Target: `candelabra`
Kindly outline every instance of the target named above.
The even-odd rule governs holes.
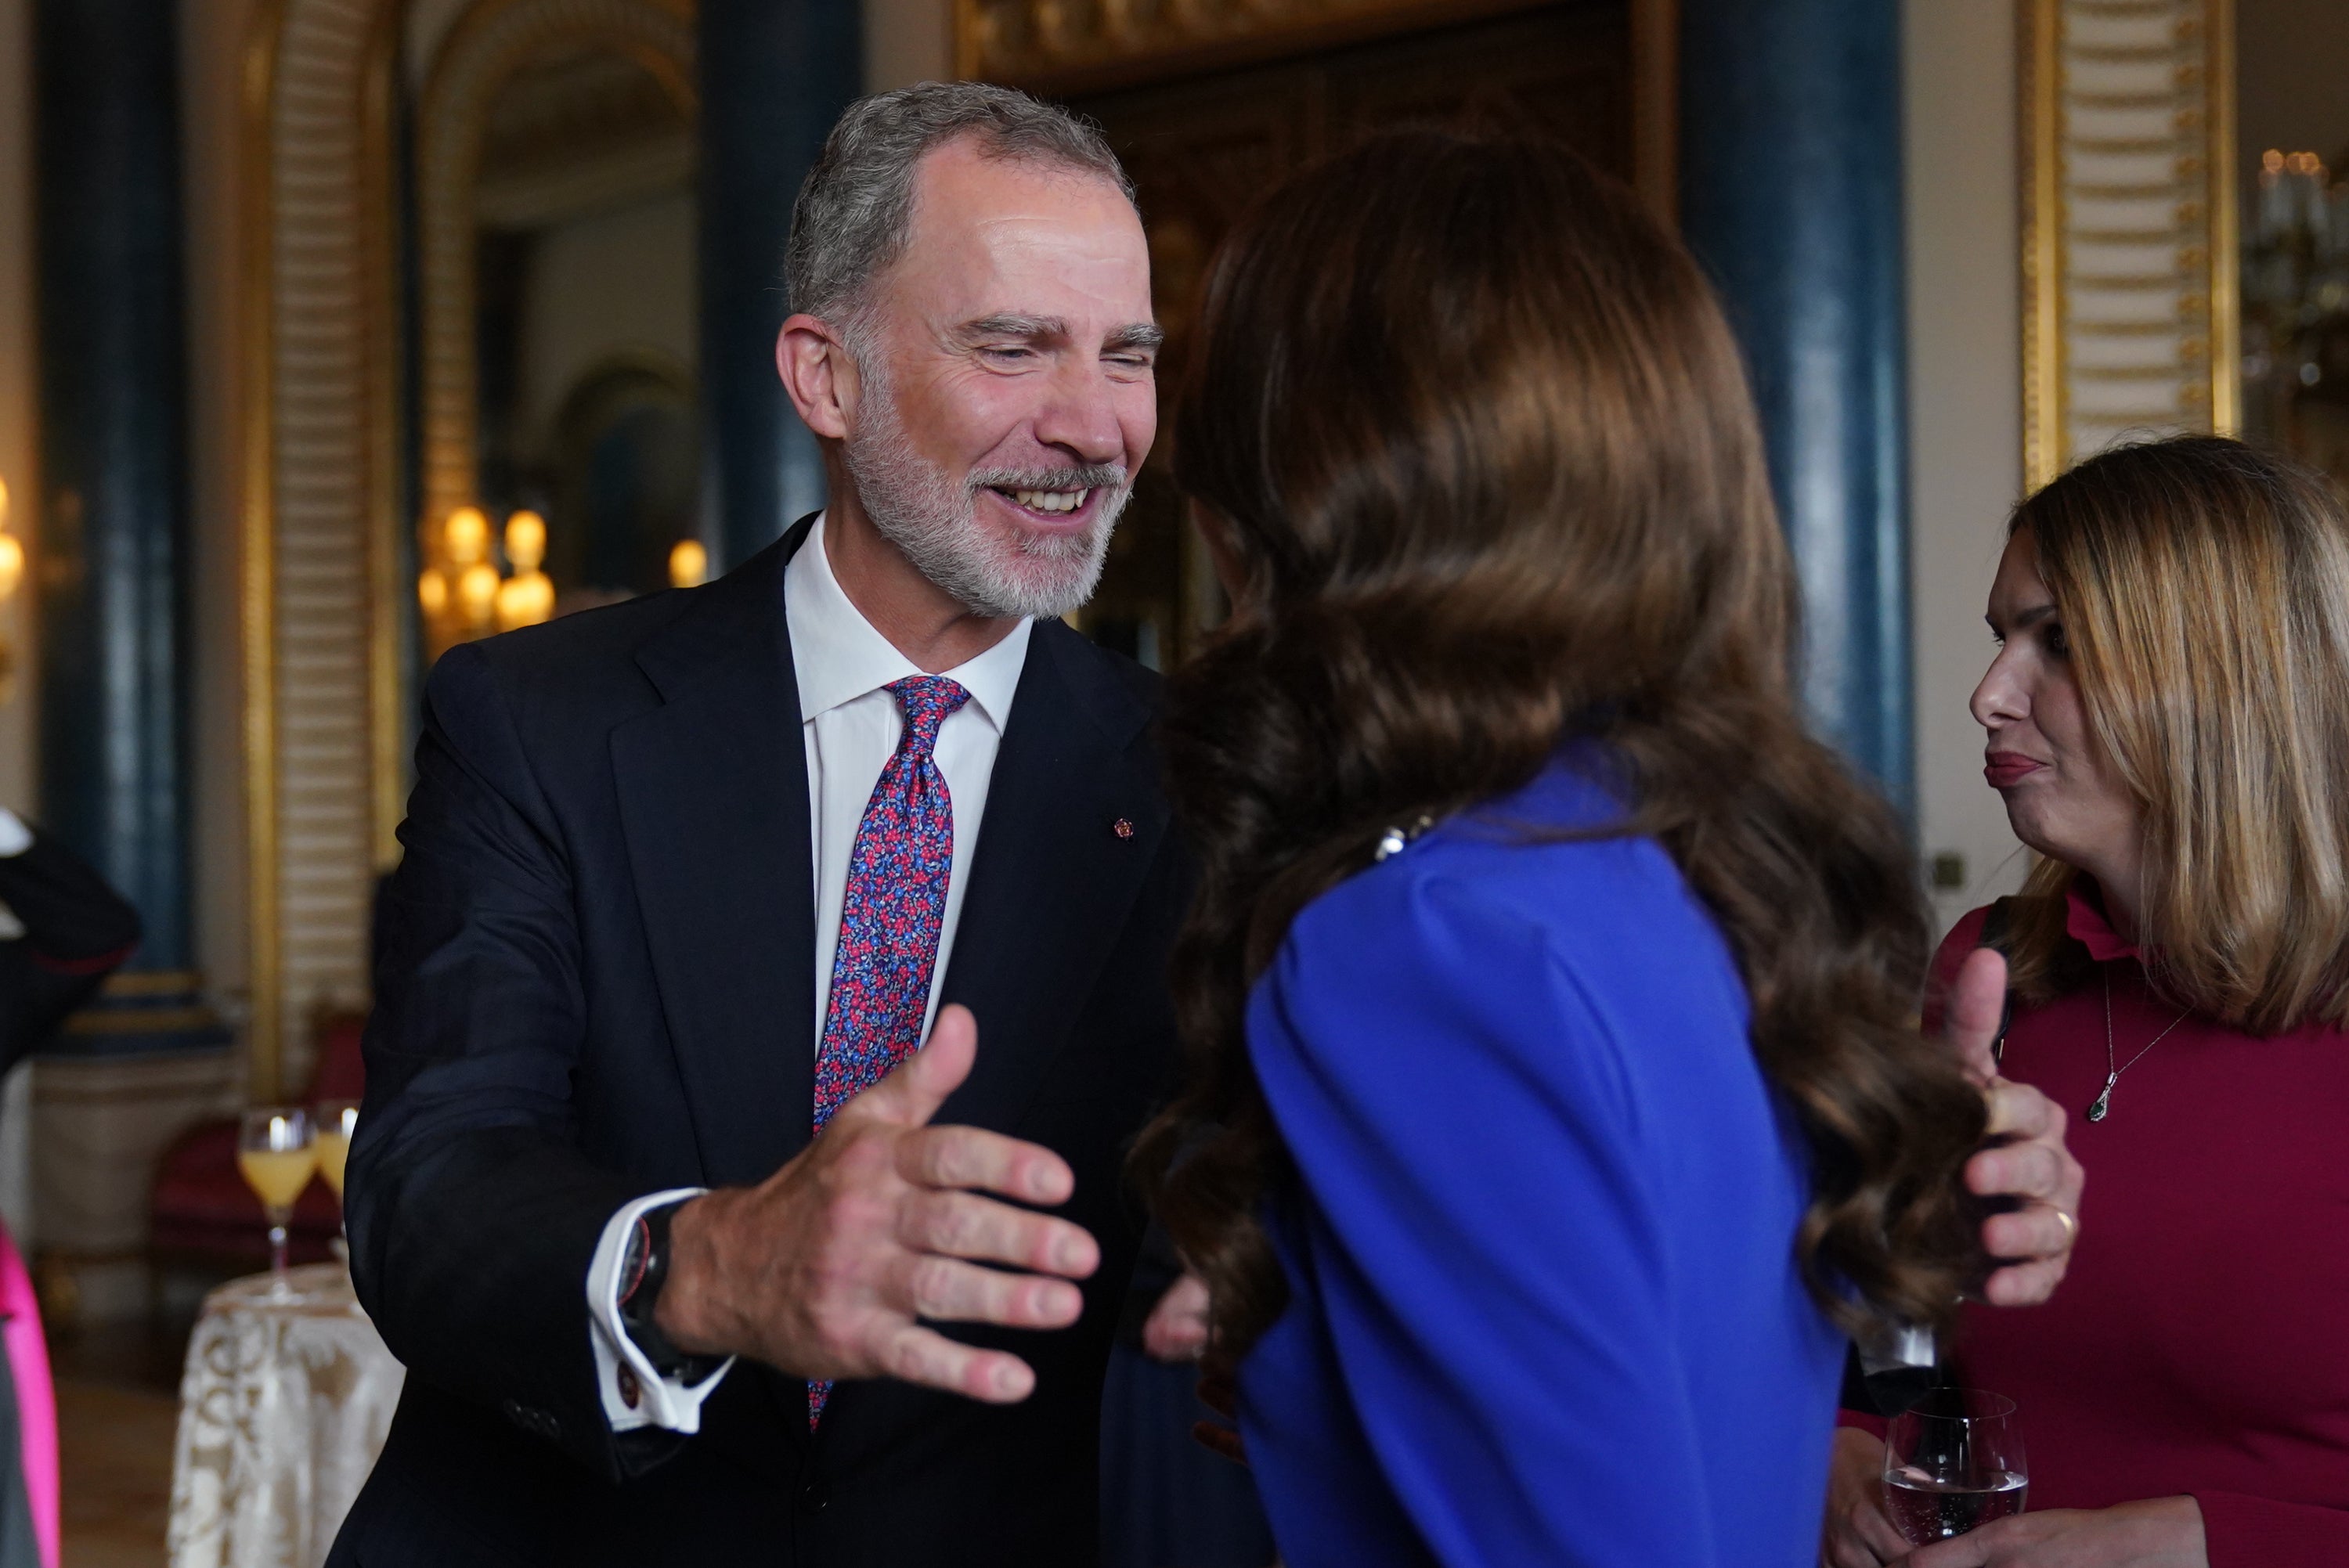
[[[493,556],[492,530],[486,514],[476,506],[454,508],[443,521],[436,540],[438,561],[422,571],[417,587],[429,652],[434,656],[458,643],[546,621],[553,614],[555,595],[552,581],[542,569],[547,539],[545,520],[533,511],[516,511],[507,518],[501,542],[509,572],[502,573]]]

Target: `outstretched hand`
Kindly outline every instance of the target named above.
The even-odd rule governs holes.
[[[976,1063],[977,1025],[967,1007],[942,1007],[926,1045],[889,1076],[842,1106],[812,1144],[757,1188],[716,1190],[682,1206],[671,1224],[673,1260],[656,1313],[662,1331],[688,1354],[748,1356],[807,1379],[890,1377],[995,1403],[1019,1402],[1034,1390],[1034,1371],[1017,1356],[958,1344],[917,1321],[978,1322],[1037,1330],[1069,1326],[1083,1310],[1075,1281],[1091,1275],[1101,1261],[1096,1241],[1077,1224],[979,1195],[989,1192],[1033,1205],[1058,1206],[1073,1194],[1074,1173],[1051,1150],[975,1128],[927,1124]]]
[[[1981,1230],[1984,1251],[2000,1264],[1982,1287],[1984,1299],[2002,1307],[2033,1305],[2048,1300],[2065,1274],[2076,1237],[2085,1172],[2065,1145],[2066,1113],[2039,1089],[2002,1077],[1995,1049],[2004,1008],[2007,972],[2003,956],[1982,947],[1970,954],[1957,973],[1948,1001],[1944,1038],[1986,1098],[1990,1146],[1971,1157],[1963,1172],[1970,1191],[1984,1198],[2020,1199],[2022,1206],[1988,1217]]]

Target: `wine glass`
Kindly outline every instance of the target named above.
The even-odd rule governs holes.
[[[2023,1511],[2027,1497],[2028,1468],[2014,1402],[1983,1390],[1943,1388],[1930,1391],[1908,1411],[1892,1418],[1888,1429],[1883,1476],[1889,1511],[1900,1532],[1910,1544],[1922,1545],[1961,1535],[1997,1519]]]
[[[259,1107],[244,1113],[240,1129],[238,1161],[241,1174],[263,1203],[268,1217],[273,1280],[272,1295],[281,1298],[290,1294],[287,1274],[288,1229],[295,1202],[317,1168],[318,1153],[309,1113],[298,1106]]]
[[[342,1200],[348,1151],[359,1111],[359,1101],[345,1099],[323,1100],[316,1107],[317,1168],[339,1203]]]

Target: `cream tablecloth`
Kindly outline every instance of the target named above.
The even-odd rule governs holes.
[[[171,1568],[317,1568],[384,1443],[405,1375],[357,1305],[344,1266],[327,1263],[291,1270],[292,1300],[274,1300],[266,1274],[233,1281],[209,1295],[190,1346],[183,1377],[168,1538]]]

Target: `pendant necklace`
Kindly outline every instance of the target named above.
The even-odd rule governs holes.
[[[2105,1011],[2105,1026],[2108,1074],[2101,1090],[2086,1109],[2085,1116],[2090,1122],[2101,1122],[2109,1113],[2111,1095],[2118,1078],[2185,1020],[2191,1009],[2186,1009],[2126,1064],[2115,1065],[2109,972],[2103,974]]]

